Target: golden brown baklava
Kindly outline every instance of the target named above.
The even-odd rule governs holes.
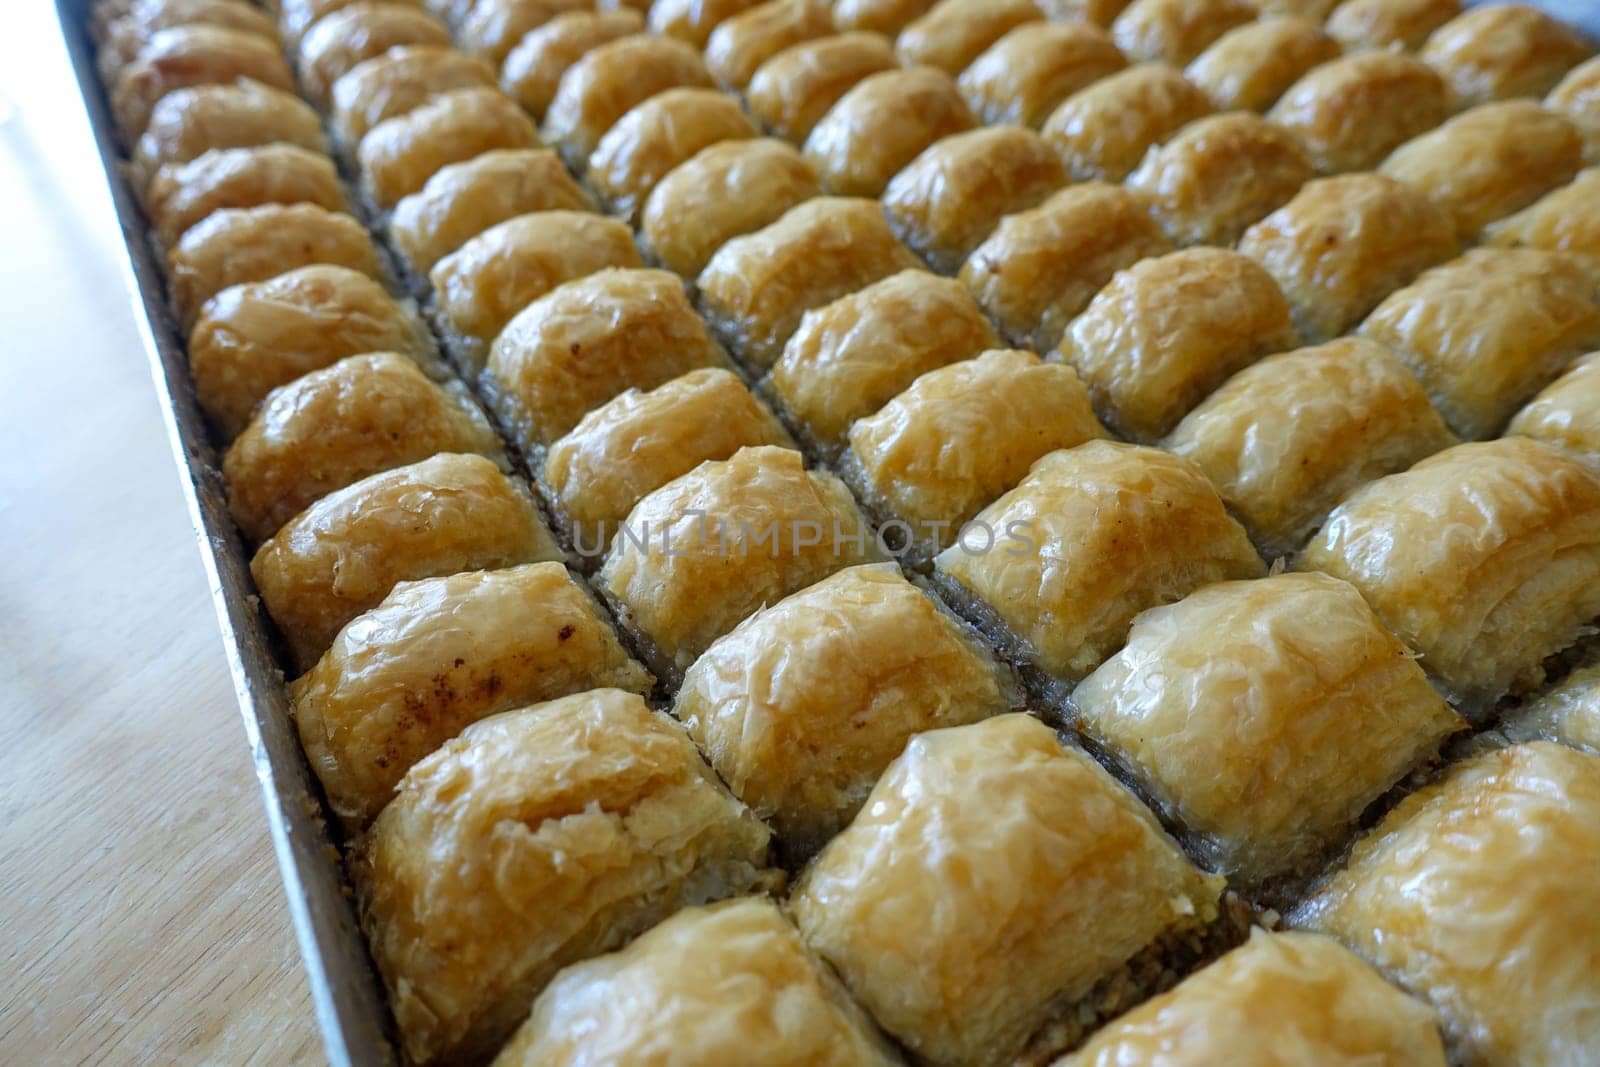
[[[1071,698],[1077,726],[1121,766],[1184,834],[1208,866],[1252,886],[1286,874],[1305,873],[1348,832],[1363,811],[1420,762],[1432,756],[1446,736],[1463,726],[1404,645],[1380,623],[1354,586],[1325,575],[1286,573],[1258,580],[1212,584],[1171,605],[1150,610],[1136,618],[1126,645],[1075,689]]]
[[[1348,51],[1387,49],[1414,52],[1421,48],[1433,32],[1459,15],[1462,9],[1461,0],[1343,0],[1328,17],[1325,28]]]
[[[904,270],[805,314],[765,381],[769,393],[800,428],[808,443],[830,456],[837,454],[852,421],[875,412],[924,373],[999,346],[999,340],[984,313],[962,283],[919,270]]]
[[[1126,1064],[1161,1064],[1165,1067],[1203,1067],[1218,1063],[1283,1064],[1389,1064],[1413,1067],[1447,1067],[1433,1009],[1384,981],[1372,968],[1330,938],[1298,932],[1270,933],[1256,928],[1248,942],[1184,981],[1177,989],[1156,998],[1112,1023],[1074,1054],[1056,1062],[1055,1067],[1119,1067]]]
[[[688,908],[649,931],[620,952],[564,968],[535,1002],[530,1016],[494,1062],[495,1067],[543,1067],[550,1064],[683,1062],[703,1064],[749,1062],[817,1067],[893,1067],[900,1059],[828,968],[807,949],[790,920],[766,897],[746,897],[702,907]]]
[[[1542,439],[1561,445],[1592,461],[1600,460],[1600,353],[1591,353],[1571,363],[1564,373],[1518,412],[1507,426],[1506,433]]]
[[[1105,441],[1093,441],[1040,458],[1021,482],[977,515],[972,532],[941,552],[935,561],[935,575],[1017,658],[1068,685],[1089,674],[1122,645],[1134,616],[1148,608],[1174,601],[1213,581],[1260,576],[1265,569],[1241,526],[1231,518],[1199,466],[1159,449]]]
[[[977,123],[951,75],[930,66],[883,71],[865,77],[841,96],[811,130],[804,143],[804,155],[829,191],[839,196],[878,197],[893,176],[924,149],[947,135],[969,129]]]
[[[1161,142],[1188,123],[1209,113],[1213,108],[1204,91],[1183,77],[1179,70],[1163,63],[1140,64],[1103,78],[1067,98],[1047,119],[1042,131],[1062,155],[1072,179],[1079,181],[1098,179],[1120,181],[1136,168],[1148,148]]]
[[[1437,73],[1413,56],[1387,51],[1360,52],[1317,66],[1285,91],[1268,116],[1300,137],[1324,174],[1371,170],[1405,142],[1438,126],[1452,111],[1448,88]]]
[[[738,358],[757,369],[770,367],[799,326],[804,313],[919,263],[913,253],[894,236],[877,202],[860,198],[819,197],[800,204],[763,229],[728,241],[707,264],[697,280],[701,305],[714,329]]]
[[[674,88],[659,93],[629,111],[602,137],[588,162],[586,177],[590,188],[610,211],[631,224],[660,180],[703,149],[723,141],[753,139],[760,133],[735,100],[719,91],[701,88]]]
[[[542,120],[566,71],[592,50],[612,41],[639,34],[644,28],[643,17],[636,11],[624,8],[614,11],[576,11],[560,14],[525,35],[506,57],[500,69],[501,84],[537,121]]]
[[[1020,699],[1014,684],[962,626],[901,575],[894,563],[849,567],[758,612],[716,642],[688,669],[672,709],[733,793],[773,826],[778,842],[793,855],[806,856],[831,839],[860,809],[878,778],[914,734],[972,722],[1012,709]]]
[[[664,177],[646,200],[639,222],[639,244],[654,261],[690,280],[698,276],[719,249],[734,238],[763,229],[797,205],[822,193],[816,174],[792,145],[770,138],[724,142],[708,147]]]
[[[991,44],[1018,26],[1042,20],[1043,14],[1033,0],[940,0],[929,11],[904,28],[895,39],[895,52],[904,66],[931,66],[956,76]]]
[[[1310,19],[1291,16],[1265,17],[1230,30],[1196,58],[1184,71],[1189,80],[1205,91],[1218,110],[1266,111],[1294,84],[1311,69],[1340,56],[1339,44]]]
[[[754,73],[745,93],[746,103],[753,115],[773,134],[802,145],[815,125],[850,88],[869,75],[893,69],[897,63],[889,40],[875,33],[854,32],[825,37],[790,47],[771,58]]]
[[[1348,492],[1376,478],[1396,472],[1456,442],[1420,384],[1392,353],[1370,340],[1348,336],[1317,346],[1266,357],[1235,375],[1193,409],[1164,441],[1165,446],[1198,464],[1268,558],[1286,555],[1300,548],[1331,510]]]
[[[1299,566],[1339,576],[1359,588],[1385,624],[1422,656],[1421,664],[1451,690],[1469,714],[1477,714],[1510,689],[1530,689],[1544,679],[1547,659],[1563,651],[1585,634],[1600,608],[1600,477],[1554,446],[1519,436],[1459,445],[1353,492],[1339,505],[1299,559]]]
[[[913,738],[872,790],[856,819],[806,869],[790,900],[807,943],[835,968],[880,1024],[926,1063],[996,1064],[1009,1062],[1057,1013],[1069,1013],[1101,981],[1162,937],[1205,924],[1216,916],[1221,880],[1194,868],[1140,803],[1084,753],[1064,746],[1045,725],[1026,715],[1002,715],[974,725],[935,730]]]
[[[767,0],[721,23],[708,40],[705,52],[708,67],[721,85],[731,90],[743,90],[766,62],[794,45],[832,34],[833,25],[827,0]]]
[[[800,453],[780,446],[743,447],[727,460],[704,463],[639,500],[612,542],[597,583],[641,643],[648,665],[673,684],[710,644],[756,611],[849,565],[880,559],[882,552],[846,487],[832,474],[806,470]]]
[[[678,909],[764,887],[773,881],[765,867],[770,831],[721,786],[680,727],[630,692],[601,688],[483,719],[412,768],[352,858],[360,913],[379,972],[389,989],[407,1056],[416,1062],[487,1060],[526,1017],[535,997],[563,966],[615,949]]]
[[[1580,34],[1534,7],[1518,3],[1489,3],[1461,15],[1432,33],[1418,55],[1441,73],[1449,83],[1459,105],[1465,107],[1496,100],[1540,96],[1554,87],[1571,68],[1594,55],[1594,49]]]
[[[973,110],[983,122],[991,124],[1014,123],[1034,127],[1040,126],[1060,102],[1101,78],[1124,69],[1126,60],[1105,31],[1086,23],[1029,23],[1002,36],[961,71],[957,83]]]
[[[1540,741],[1486,753],[1455,767],[1444,779],[1406,798],[1355,850],[1341,870],[1290,917],[1298,925],[1337,937],[1403,987],[1432,1003],[1459,1062],[1547,1067],[1584,1062],[1600,1044],[1600,993],[1592,964],[1600,948],[1593,916],[1600,905],[1600,882],[1594,878],[1595,857],[1600,854],[1600,758]]]

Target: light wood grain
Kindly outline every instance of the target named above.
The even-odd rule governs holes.
[[[200,561],[121,277],[116,231],[48,4],[25,4],[7,12],[8,34],[0,43],[0,410],[0,946],[0,1062],[296,1063],[321,1061],[322,1053]]]

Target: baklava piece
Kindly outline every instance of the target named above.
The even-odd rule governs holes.
[[[1387,51],[1372,51],[1352,54],[1317,67],[1287,90],[1268,116],[1300,136],[1324,174],[1369,170],[1381,164],[1395,148],[1439,125],[1452,113],[1448,87],[1436,72],[1413,56]]]
[[[1461,0],[1343,0],[1328,17],[1325,28],[1349,52],[1374,49],[1413,52],[1419,50],[1433,32],[1459,15],[1462,9]]]
[[[367,229],[351,215],[306,203],[217,210],[190,228],[167,253],[166,267],[169,290],[180,324],[187,329],[198,319],[209,300],[232,286],[271,279],[287,271],[318,264],[345,267],[378,280],[387,276]]]
[[[731,90],[743,90],[763,64],[789,47],[832,34],[832,20],[827,0],[768,0],[720,24],[709,39],[706,50],[707,65],[720,84]]]
[[[208,151],[282,143],[325,154],[328,148],[319,117],[309,105],[289,93],[242,78],[237,83],[195,86],[170,92],[154,107],[149,121],[131,155],[136,189],[142,191],[161,166],[185,164]]]
[[[460,89],[493,87],[496,83],[494,68],[480,58],[466,55],[446,44],[399,45],[352,68],[331,85],[330,125],[352,150],[369,131],[386,120],[407,114],[437,95]]]
[[[990,535],[961,540],[936,557],[936,578],[1016,656],[1057,682],[1069,684],[1089,674],[1122,645],[1133,618],[1145,609],[1174,601],[1211,582],[1260,576],[1265,569],[1241,526],[1231,518],[1201,470],[1190,461],[1157,449],[1105,441],[1093,441],[1040,458],[1019,485],[982,511],[975,519]]]
[[[1513,741],[1543,740],[1561,743],[1594,755],[1600,755],[1600,666],[1589,666],[1575,671],[1556,685],[1514,710],[1500,726],[1500,731]]]
[[[1414,280],[1418,274],[1455,256],[1458,248],[1453,220],[1417,189],[1377,174],[1361,173],[1321,179],[1308,183],[1292,201],[1247,230],[1237,249],[1267,269],[1288,299],[1294,323],[1304,340],[1317,344],[1350,331],[1389,294]]]
[[[1572,363],[1565,372],[1518,413],[1507,426],[1506,433],[1536,438],[1560,445],[1592,461],[1600,460],[1600,353],[1591,353]]]
[[[188,337],[189,362],[199,404],[228,441],[244,429],[259,403],[274,389],[349,356],[373,352],[395,352],[415,358],[427,368],[435,364],[427,330],[378,283],[358,272],[337,266],[315,265],[286,271],[263,282],[243,284],[223,290],[204,310]]]
[[[652,1062],[802,1064],[814,1067],[890,1067],[901,1062],[829,969],[810,952],[778,906],[765,898],[745,898],[679,912],[617,953],[563,969],[535,1002],[530,1017],[494,1061],[495,1067],[549,1067],[553,1064]]]
[[[326,654],[290,687],[297,731],[335,813],[351,831],[364,828],[389,801],[408,769],[475,721],[531,703],[605,686],[647,695],[653,680],[623,649],[593,595],[558,562],[538,562],[503,569],[461,573],[400,583],[376,606],[343,629]]]
[[[109,14],[114,8],[100,7],[110,15],[101,32],[93,33],[98,49],[97,64],[103,83],[114,84],[118,71],[136,58],[150,38],[160,31],[188,26],[208,26],[251,34],[275,43],[280,43],[280,35],[271,18],[263,11],[244,0],[139,0],[125,5],[120,13]]]
[[[912,737],[931,729],[961,725],[1013,710],[1021,696],[972,636],[889,563],[850,567],[760,611],[713,644],[687,672],[672,709],[733,793],[773,827],[778,841],[792,859],[811,855],[854,818],[876,781]]]
[[[876,201],[823,196],[800,204],[763,229],[725,243],[697,279],[702,305],[716,330],[734,353],[755,368],[766,369],[777,359],[805,313],[898,272],[920,265],[915,256],[895,238]]]
[[[1057,1062],[1053,1067],[1115,1067],[1122,1064],[1160,1064],[1164,1067],[1203,1067],[1208,1064],[1388,1064],[1412,1067],[1447,1067],[1433,1009],[1389,984],[1370,967],[1331,938],[1298,932],[1271,933],[1255,928],[1249,941],[1183,981],[1177,988],[1154,999],[1114,1021],[1073,1054]]]
[[[1578,261],[1593,278],[1600,282],[1600,167],[1581,171],[1572,182],[1546,195],[1524,210],[1485,228],[1483,238],[1487,244],[1498,246],[1529,247],[1564,253]]]
[[[896,525],[911,547],[910,558],[920,564],[957,540],[968,520],[1025,477],[1035,461],[1050,452],[1106,436],[1091,407],[1087,391],[1072,368],[1060,363],[1047,363],[1029,351],[994,351],[926,373],[875,414],[858,420],[849,430],[849,450],[842,463],[846,478],[857,486],[865,503],[883,519],[885,532]]]
[[[464,51],[483,57],[498,68],[523,37],[559,16],[593,9],[592,0],[473,0],[471,7],[458,26],[456,37]]]
[[[646,496],[706,461],[726,460],[742,447],[769,445],[792,447],[793,443],[775,418],[734,373],[718,367],[692,371],[647,392],[628,390],[588,414],[568,433],[549,447],[542,469],[542,480],[577,553],[586,560],[600,557],[636,504]]]
[[[1542,682],[1545,659],[1570,647],[1600,615],[1600,479],[1559,448],[1517,436],[1490,442],[1458,445],[1352,493],[1333,513],[1299,559],[1300,567],[1324,571],[1356,584],[1385,624],[1423,657],[1422,665],[1449,687],[1471,716],[1511,689],[1529,689]]]
[[[807,313],[766,380],[766,387],[814,446],[830,457],[837,452],[852,421],[875,412],[924,373],[1000,346],[999,339],[976,301],[960,282],[919,270],[908,269]]]
[[[1467,439],[1487,438],[1499,432],[1515,410],[1550,382],[1575,355],[1600,346],[1600,303],[1596,303],[1593,280],[1570,258],[1537,249],[1477,249],[1422,274],[1413,284],[1389,296],[1361,326],[1361,333],[1393,349],[1418,377],[1453,430]]]
[[[526,307],[507,324],[490,349],[484,382],[505,427],[529,455],[572,430],[584,415],[630,388],[652,389],[696,368],[726,365],[727,359],[690,305],[680,278],[665,271],[636,269],[606,269],[560,285]]]
[[[938,0],[836,0],[834,7],[834,24],[840,31],[868,31],[893,36],[935,6]]]
[[[888,40],[874,33],[856,32],[823,38],[788,48],[768,61],[754,74],[745,95],[750,112],[772,133],[798,144],[803,143],[815,125],[849,89],[868,76],[895,68],[898,64]]]
[[[1185,127],[1167,143],[1150,151],[1139,168],[1127,178],[1127,187],[1145,196],[1167,235],[1179,246],[1202,244],[1228,246],[1237,241],[1245,229],[1294,196],[1315,173],[1312,159],[1295,134],[1250,112],[1238,111],[1202,118]]]
[[[1117,272],[1141,260],[1172,251],[1172,245],[1153,218],[1144,199],[1122,187],[1096,181],[1069,186],[1038,207],[1003,219],[993,234],[970,255],[959,275],[1010,343],[1047,353],[1058,343],[1069,322],[1088,306],[1092,298]]]
[[[1374,479],[1399,471],[1456,442],[1415,378],[1389,351],[1369,340],[1351,337],[1268,357],[1235,375],[1185,417],[1163,444],[1198,464],[1268,558],[1298,550],[1346,493]]]
[[[388,988],[405,1054],[413,1063],[480,1062],[492,1055],[527,1015],[535,997],[563,966],[615,949],[682,908],[762,888],[775,880],[765,866],[770,832],[719,784],[681,728],[631,693],[602,688],[484,719],[413,767],[351,860],[359,911],[378,971]]]
[[[273,0],[263,6],[276,11],[282,33],[292,52],[310,29],[326,16],[367,0]],[[389,2],[408,7],[426,9],[438,14],[441,6],[438,0],[389,0]]]
[[[830,191],[839,196],[878,197],[894,175],[928,146],[948,135],[971,129],[977,123],[951,75],[935,68],[917,67],[880,72],[866,77],[847,91],[812,129],[804,144],[804,154]]]
[[[879,559],[877,544],[846,488],[831,474],[805,471],[801,454],[785,447],[744,447],[727,460],[705,463],[643,498],[626,519],[600,571],[598,583],[636,636],[650,666],[670,685],[716,640],[755,612],[846,567]]]
[[[1584,1063],[1600,1045],[1600,987],[1593,961],[1600,955],[1600,880],[1594,876],[1600,848],[1600,758],[1544,742],[1535,742],[1483,754],[1453,769],[1444,779],[1406,798],[1355,850],[1344,869],[1290,917],[1295,924],[1336,936],[1403,987],[1434,1005],[1458,1062],[1546,1067]]]
[[[1116,18],[1111,27],[1113,39],[1122,52],[1134,61],[1161,61],[1181,68],[1230,30],[1255,20],[1257,12],[1251,0],[1134,0]]]
[[[526,149],[540,147],[540,139],[531,122],[516,103],[496,88],[472,88],[444,92],[404,115],[385,120],[366,134],[359,145],[358,158],[364,186],[378,206],[391,209],[404,197],[422,190],[430,178],[450,164],[464,162],[495,149]]]
[[[294,77],[276,42],[247,32],[197,24],[161,30],[150,37],[135,60],[118,72],[110,95],[111,111],[124,146],[134,146],[146,128],[159,101],[173,91],[201,85],[232,84],[244,78],[292,94],[295,90]]]
[[[664,176],[705,148],[722,141],[752,139],[760,135],[757,127],[732,97],[716,90],[700,88],[679,88],[663,91],[629,111],[603,136],[588,163],[587,182],[609,210],[632,223],[651,192]]]
[[[1187,412],[1235,372],[1267,354],[1296,347],[1297,340],[1285,298],[1269,274],[1255,262],[1235,252],[1213,248],[1195,248],[1141,261],[1117,274],[1067,330],[1060,343],[1060,353],[1083,377],[1102,419],[1117,433],[1130,439],[1152,441],[1168,433]]]
[[[590,51],[615,40],[640,34],[644,28],[643,16],[637,11],[623,8],[613,11],[577,11],[559,15],[524,36],[508,55],[501,67],[501,85],[537,120],[542,120],[557,92],[562,76]]]
[[[562,558],[525,485],[504,473],[492,460],[477,454],[443,453],[423,461],[369,476],[323,498],[286,524],[260,547],[251,561],[251,571],[267,609],[285,638],[295,662],[303,668],[313,665],[349,621],[378,604],[401,581]]]
[[[519,312],[560,285],[609,268],[642,268],[644,264],[625,223],[590,212],[559,210],[522,215],[488,229],[439,262],[430,274],[435,311],[459,357],[476,373],[486,362],[489,346]]]
[[[679,39],[699,50],[705,47],[715,29],[724,22],[757,5],[762,0],[651,0],[648,13],[648,27],[652,33]]]
[[[254,147],[211,150],[184,164],[168,164],[155,173],[146,194],[146,210],[162,246],[170,249],[190,228],[219,209],[248,208],[271,204],[309,203],[331,211],[343,211],[348,205],[332,160],[325,155],[289,144],[271,144]]]
[[[388,231],[395,246],[415,273],[425,277],[439,261],[476,236],[502,222],[535,212],[582,212],[592,210],[593,202],[567,171],[556,152],[546,149],[502,149],[486,152],[468,160],[443,167],[428,180],[420,190],[401,200],[390,217]]]
[[[1569,118],[1578,128],[1583,138],[1585,160],[1592,165],[1600,165],[1600,58],[1594,58],[1576,67],[1545,97],[1545,105]]]
[[[1379,166],[1380,173],[1415,186],[1453,216],[1462,241],[1471,240],[1484,226],[1524,208],[1549,191],[1569,181],[1580,169],[1582,145],[1576,126],[1568,119],[1524,99],[1481,105],[1459,115],[1436,129],[1417,137],[1398,148]]]
[[[1033,0],[941,0],[927,12],[902,30],[895,41],[895,51],[902,64],[909,67],[926,66],[940,69],[953,76],[957,75],[992,44],[1009,32],[1024,24],[1043,21],[1044,15]]]
[[[1296,17],[1318,22],[1325,21],[1340,0],[1250,0],[1261,17]]]
[[[1069,182],[1064,165],[1044,137],[1022,126],[987,127],[946,137],[922,152],[890,182],[882,197],[883,208],[896,235],[940,273],[953,274],[974,248],[984,241],[1004,217],[1034,207]]]
[[[1072,1014],[1101,982],[1124,971],[1127,961],[1156,944],[1203,927],[1216,917],[1222,881],[1193,867],[1142,805],[1083,752],[1065,747],[1048,727],[1026,715],[1011,714],[915,736],[882,777],[853,823],[807,869],[790,900],[804,937],[884,1027],[926,1064],[996,1064],[1012,1062],[1031,1036],[1059,1016]]]
[[[429,379],[412,359],[392,353],[350,356],[324,369],[309,373],[270,393],[253,420],[228,449],[222,463],[231,512],[250,543],[260,543],[318,499],[371,475],[423,460],[441,452],[477,453],[495,457],[501,454],[500,443],[483,414],[461,387],[443,386]]]
[[[580,172],[606,132],[632,108],[671,87],[714,88],[714,82],[698,52],[683,41],[668,37],[636,35],[610,41],[590,50],[563,74],[556,93],[544,115],[544,138],[559,150],[569,166]]]
[[[1184,835],[1208,867],[1257,889],[1277,878],[1307,875],[1343,839],[1366,808],[1437,751],[1444,738],[1465,726],[1431,685],[1409,649],[1380,623],[1354,586],[1325,575],[1287,573],[1254,581],[1217,583],[1136,618],[1125,646],[1072,692],[1076,725],[1126,773]]]
[[[1104,180],[1121,181],[1138,165],[1149,147],[1160,143],[1187,124],[1213,110],[1205,93],[1172,67],[1164,64],[1141,64],[1106,77],[1067,98],[1048,118],[1042,131],[1061,155],[1074,181]]]
[[[1129,4],[1130,0],[1035,0],[1050,20],[1060,22],[1081,22],[1108,29],[1117,17]]]
[[[1448,81],[1460,107],[1519,97],[1539,97],[1553,88],[1570,69],[1595,54],[1580,33],[1534,7],[1516,3],[1495,3],[1482,6],[1459,16],[1432,34],[1419,54]]]
[[[1341,55],[1339,44],[1310,19],[1292,16],[1272,16],[1234,28],[1220,38],[1186,68],[1187,78],[1204,91],[1219,110],[1242,110],[1265,112],[1306,72]]]
[[[345,74],[367,60],[383,56],[390,48],[420,45],[448,47],[451,35],[444,26],[427,13],[405,4],[360,1],[322,18],[305,33],[298,46],[298,75],[303,92],[321,109],[329,107],[333,85]]]
[[[1038,128],[1061,102],[1092,83],[1124,69],[1128,63],[1105,31],[1086,23],[1029,23],[1006,34],[980,55],[961,73],[957,84],[974,112],[987,124],[1014,123]]]
[[[815,173],[793,146],[774,138],[722,142],[703,150],[662,179],[646,201],[639,222],[639,243],[656,262],[689,280],[698,276],[720,247],[732,239],[776,223],[788,210],[822,193]]]

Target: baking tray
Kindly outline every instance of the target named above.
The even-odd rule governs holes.
[[[213,599],[298,943],[328,1059],[336,1067],[397,1063],[389,1037],[390,1015],[357,924],[320,792],[294,730],[273,637],[250,577],[247,553],[229,511],[217,457],[195,398],[179,329],[167,308],[162,269],[150,244],[143,212],[124,174],[108,103],[96,70],[88,18],[93,0],[56,0],[57,13],[113,201],[127,253],[124,280],[149,360]]]
[[[122,170],[122,159],[88,31],[91,0],[54,0],[69,57],[88,116],[127,250],[124,280],[150,364],[213,599],[299,947],[327,1056],[333,1067],[396,1063],[390,1014],[357,923],[322,795],[294,731],[272,633],[247,570],[249,557],[228,509],[217,457],[195,399],[179,330],[167,307],[161,266],[148,241],[143,213]],[[1524,0],[1585,31],[1593,40],[1600,41],[1600,0]]]

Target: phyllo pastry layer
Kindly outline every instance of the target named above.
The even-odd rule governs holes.
[[[672,709],[734,794],[770,823],[790,856],[806,857],[832,837],[857,813],[879,776],[913,736],[930,729],[960,725],[1013,709],[1021,695],[969,633],[889,562],[847,568],[756,613],[710,647],[687,672]]]
[[[708,646],[754,612],[845,567],[881,558],[876,542],[845,486],[830,474],[806,471],[799,453],[785,447],[744,447],[726,461],[707,462],[641,499],[613,542],[597,582],[647,649],[649,666],[673,683]]]
[[[1023,643],[1019,655],[1048,674],[1069,683],[1083,677],[1121,647],[1134,616],[1150,607],[1173,601],[1212,581],[1259,576],[1265,569],[1241,526],[1230,517],[1201,470],[1189,461],[1157,449],[1104,441],[1094,441],[1042,457],[1018,486],[979,513],[975,521],[994,532],[994,543],[984,551],[982,542],[952,545],[936,558],[936,572],[968,600],[967,606]]]
[[[1194,868],[1142,805],[1083,752],[1065,747],[1048,727],[1026,715],[1002,715],[978,724],[933,731],[914,737],[873,789],[859,815],[804,873],[790,900],[802,934],[886,1029],[928,1064],[995,1064],[1009,1062],[1055,1013],[1069,1013],[1101,981],[1163,935],[1204,925],[1216,916],[1221,881]]]
[[[250,567],[265,606],[285,638],[296,663],[304,669],[316,662],[346,623],[379,603],[399,581],[562,558],[525,485],[502,472],[489,458],[473,454],[447,453],[368,477],[328,495],[285,525],[256,552]]]
[[[1293,924],[1336,936],[1405,988],[1431,1002],[1461,1063],[1546,1067],[1583,1063],[1600,1044],[1600,981],[1593,962],[1600,956],[1600,930],[1594,921],[1600,902],[1595,856],[1600,854],[1600,758],[1541,741],[1479,755],[1403,801],[1354,851],[1345,867],[1290,917]]]
[[[747,897],[683,911],[652,929],[622,951],[568,967],[559,973],[537,1000],[529,1018],[495,1060],[495,1067],[551,1067],[589,1063],[738,1063],[800,1067],[888,1067],[901,1061],[828,968],[811,953],[779,906],[765,898]]]
[[[492,1055],[528,1014],[534,998],[562,967],[616,948],[681,908],[739,894],[772,881],[765,867],[769,830],[721,786],[677,724],[648,708],[637,694],[600,688],[482,720],[412,768],[352,859],[360,914],[377,968],[389,990],[405,1053],[415,1063],[478,1061]]]
[[[1387,983],[1363,961],[1330,938],[1298,932],[1270,933],[1256,928],[1248,942],[1182,982],[1177,988],[1152,1000],[1110,1024],[1075,1053],[1058,1061],[1053,1067],[1117,1067],[1124,1064],[1160,1064],[1164,1067],[1207,1067],[1218,1063],[1324,1065],[1366,1063],[1413,1067],[1445,1067],[1447,1061],[1432,1008]]]
[[[1255,581],[1217,583],[1136,618],[1125,647],[1086,679],[1071,696],[1078,726],[1128,773],[1186,835],[1210,867],[1255,887],[1279,876],[1305,874],[1341,841],[1365,809],[1422,762],[1462,723],[1428,681],[1412,652],[1382,625],[1354,587],[1325,575],[1286,573]]]
[[[1351,494],[1334,512],[1300,558],[1300,567],[1330,573],[1357,586],[1387,626],[1424,657],[1421,663],[1473,711],[1513,688],[1531,688],[1543,679],[1543,660],[1571,646],[1600,613],[1600,478],[1555,446],[1513,436],[1490,442],[1458,445]]]

